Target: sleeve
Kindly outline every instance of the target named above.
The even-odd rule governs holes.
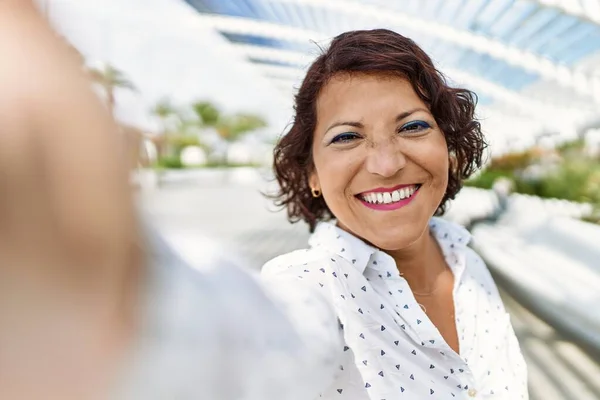
[[[326,300],[298,278],[290,274],[267,274],[263,276],[236,268],[218,268],[214,272],[220,283],[226,282],[227,291],[221,290],[220,303],[224,308],[223,315],[227,315],[226,328],[222,339],[224,356],[219,362],[224,369],[227,382],[234,382],[238,393],[223,397],[247,400],[313,400],[330,385],[337,371],[342,350],[342,335],[335,314]]]
[[[278,261],[266,265],[261,272],[261,283],[264,290],[274,303],[283,313],[298,334],[305,350],[311,356],[309,362],[318,371],[311,379],[314,388],[311,395],[317,395],[327,389],[332,382],[339,366],[339,362],[343,348],[343,333],[338,319],[331,303],[324,295],[325,291],[316,287],[316,283],[306,279],[295,270],[306,268],[301,265],[295,266],[279,265]]]
[[[152,399],[269,400],[314,400],[329,384],[338,370],[338,357],[342,352],[341,337],[334,313],[319,295],[306,290],[298,280],[285,276],[261,279],[257,272],[244,267],[244,262],[234,257],[231,249],[226,249],[206,240],[202,249],[205,256],[204,264],[191,268],[189,263],[174,252],[149,224],[144,226],[150,250],[149,277],[142,329],[134,353],[115,389],[117,399]]]

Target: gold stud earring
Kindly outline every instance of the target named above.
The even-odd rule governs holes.
[[[319,189],[311,188],[311,192],[313,197],[316,198],[320,197],[321,195],[321,191]]]

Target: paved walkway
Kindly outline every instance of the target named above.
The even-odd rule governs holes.
[[[247,185],[236,186],[214,183],[209,186],[171,185],[152,192],[146,192],[141,198],[144,207],[161,230],[191,262],[203,259],[198,242],[206,236],[225,244],[235,252],[242,255],[251,268],[259,268],[266,261],[274,256],[305,246],[308,231],[303,224],[290,225],[286,222],[284,213],[273,213],[269,202],[260,196],[257,188]],[[532,400],[600,400],[600,364],[589,357],[574,344],[567,341],[547,325],[519,305],[505,294],[505,300],[529,367],[530,383],[530,395]]]

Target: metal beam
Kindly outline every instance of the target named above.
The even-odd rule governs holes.
[[[509,64],[537,74],[546,79],[557,82],[563,86],[571,88],[578,93],[588,97],[592,95],[587,81],[589,77],[579,74],[565,66],[556,64],[545,58],[506,44],[501,41],[480,35],[445,24],[411,15],[397,11],[352,0],[269,0],[267,1],[283,4],[307,5],[326,9],[337,15],[347,15],[352,17],[369,18],[375,21],[390,23],[426,35],[502,60]],[[561,0],[560,4],[566,6],[565,0]]]
[[[528,0],[528,1],[546,8],[554,8],[565,14],[577,17],[583,21],[592,23],[600,26],[600,0]]]
[[[209,26],[218,31],[226,33],[232,33],[259,36],[269,38],[275,38],[303,43],[316,42],[328,42],[331,38],[325,34],[303,29],[246,18],[207,14],[201,14],[200,17],[203,26]]]
[[[519,93],[510,90],[482,78],[456,69],[444,68],[444,73],[455,82],[480,92],[485,93],[497,100],[510,106],[522,112],[529,114],[546,123],[558,123],[555,121],[567,121],[577,117],[576,110],[569,110],[526,97]],[[233,45],[234,49],[242,55],[267,62],[286,63],[302,66],[308,66],[315,57],[308,54],[285,50],[281,50],[252,45]],[[274,77],[285,78],[299,82],[306,72],[301,68],[265,65],[261,66],[257,65],[264,74]]]

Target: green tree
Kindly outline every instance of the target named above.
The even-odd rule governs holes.
[[[208,101],[199,101],[192,104],[192,109],[198,118],[201,126],[206,127],[216,127],[222,117],[221,111],[212,103]]]
[[[174,119],[177,123],[181,123],[181,117],[179,112],[175,106],[171,102],[168,98],[164,98],[159,100],[155,106],[151,109],[151,113],[157,117],[161,122],[161,128],[162,134],[166,134],[170,130],[172,129],[172,126],[169,126],[169,121]]]
[[[191,119],[185,116],[183,112],[178,108],[167,98],[163,98],[157,102],[155,106],[151,109],[152,114],[161,120],[161,135],[156,141],[158,146],[161,160],[160,164],[164,164],[172,167],[178,163],[183,149],[189,146],[197,146],[207,151],[207,146],[201,140],[199,136],[199,126],[198,122],[195,118]]]
[[[124,89],[132,91],[137,91],[137,89],[133,83],[129,80],[123,72],[108,64],[106,64],[102,69],[92,68],[89,71],[93,81],[100,85],[104,90],[106,97],[107,106],[111,114],[114,115],[115,101],[115,93],[117,89]]]
[[[225,153],[221,163],[227,164],[227,151],[230,144],[235,142],[248,133],[267,125],[265,120],[261,117],[253,114],[245,113],[237,113],[232,115],[228,115],[221,112],[217,106],[210,102],[206,101],[198,101],[193,104],[192,108],[198,119],[199,126],[202,128],[213,128],[222,140],[225,146]]]

